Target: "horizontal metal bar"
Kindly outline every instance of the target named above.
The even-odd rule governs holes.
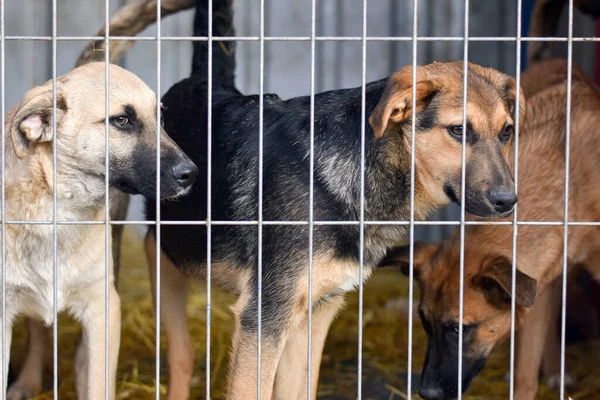
[[[518,221],[516,225],[525,226],[564,226],[564,222],[554,221]],[[52,225],[53,221],[30,220],[8,220],[3,223],[10,225]],[[210,225],[231,226],[241,226],[258,225],[259,221],[211,221]],[[460,221],[414,221],[414,225],[433,226],[456,226],[460,225]],[[175,220],[171,221],[161,220],[160,225],[185,225],[198,226],[207,225],[206,221]],[[116,221],[109,221],[109,225],[156,225],[156,221],[146,220],[130,220]],[[514,222],[506,221],[482,221],[465,221],[466,225],[480,226],[483,225],[512,226]],[[360,225],[360,221],[314,221],[315,225],[331,226]],[[57,221],[57,225],[105,225],[105,221]],[[278,221],[262,221],[262,225],[309,225],[309,221]],[[410,225],[410,221],[364,221],[365,225]],[[600,226],[600,221],[569,221],[568,226]]]
[[[110,36],[108,40],[115,41],[158,41],[157,36]],[[469,37],[467,41],[480,42],[516,42],[518,37]],[[4,40],[13,41],[52,41],[52,36],[6,36]],[[522,37],[520,41],[531,42],[567,42],[569,38],[563,37]],[[60,36],[55,39],[61,41],[93,41],[104,40],[105,36]],[[400,37],[383,37],[374,36],[365,38],[369,42],[393,42],[397,41],[410,42],[414,38],[405,36]],[[208,37],[182,36],[160,36],[161,41],[208,41]],[[311,41],[311,36],[273,36],[264,38],[265,41]],[[348,36],[319,36],[314,39],[318,41],[363,41],[362,37]],[[444,37],[425,36],[416,38],[417,41],[450,41],[463,42],[465,38],[461,37],[448,36]],[[225,36],[221,37],[212,37],[216,41],[259,41],[259,37],[251,36]],[[600,42],[600,37],[573,37],[572,42]]]

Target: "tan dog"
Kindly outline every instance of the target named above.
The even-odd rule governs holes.
[[[52,80],[28,92],[21,103],[6,115],[7,146],[5,155],[6,195],[6,220],[53,221],[53,188],[57,191],[57,220],[63,222],[104,221],[105,153],[105,63],[90,63],[57,78],[56,135],[54,129]],[[57,226],[57,309],[69,311],[83,324],[83,339],[77,350],[76,362],[78,398],[103,399],[106,390],[113,399],[120,330],[119,298],[113,284],[112,257],[109,261],[109,276],[105,274],[105,229],[103,225],[69,225]],[[109,65],[109,102],[110,184],[123,191],[155,196],[156,112],[156,95],[135,75],[117,66]],[[25,315],[48,324],[54,323],[53,303],[53,229],[51,225],[11,224],[6,228],[6,320],[7,354],[10,346],[12,320],[19,315]],[[197,168],[162,130],[161,135],[161,199],[186,194],[194,180]],[[104,324],[106,317],[110,325],[109,365],[105,365],[105,331]],[[52,145],[54,139],[57,147],[57,181],[53,182]],[[105,280],[110,282],[108,317],[105,313]],[[104,386],[105,369],[109,375],[110,388]]]
[[[27,334],[27,354],[18,376],[8,389],[7,398],[11,400],[27,399],[33,397],[40,390],[42,383],[44,355],[46,349],[49,330],[43,323],[34,319],[26,318]],[[129,195],[111,186],[110,191],[110,208],[109,212],[111,221],[122,221],[126,219],[129,203]],[[120,266],[121,243],[123,235],[124,225],[111,225],[113,269],[114,273],[114,284],[118,289],[118,281]],[[80,66],[92,62],[103,61],[105,57],[104,52],[100,51],[89,53],[83,52],[75,66]],[[119,52],[109,54],[111,63],[120,56]]]
[[[458,325],[459,257],[460,236],[457,229],[449,239],[438,245],[415,243],[414,272],[421,285],[420,315],[429,339],[420,392],[425,399],[449,399],[457,396],[458,332],[463,329],[463,390],[467,389],[472,380],[482,368],[491,350],[510,333],[512,264],[512,226],[488,226],[467,226],[465,230],[464,301],[463,327]],[[565,124],[566,110],[566,61],[551,61],[538,64],[523,74],[522,82],[527,93],[527,83],[549,77],[550,85],[528,99],[528,119],[522,127],[519,146],[519,221],[562,221],[564,217]],[[549,323],[556,321],[555,295],[550,284],[562,272],[563,226],[524,226],[518,228],[516,287],[516,324],[521,327],[516,350],[525,356],[517,358],[516,395],[517,399],[534,399],[538,385],[538,373]],[[575,69],[572,84],[569,214],[569,221],[599,221],[600,164],[600,96],[597,89]],[[569,265],[597,257],[600,244],[600,227],[570,226],[568,241],[568,255]],[[383,265],[395,264],[407,269],[408,249],[402,246],[392,251]],[[597,263],[588,263],[589,268],[598,269]]]

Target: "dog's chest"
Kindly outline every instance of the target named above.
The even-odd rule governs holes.
[[[355,261],[331,259],[328,257],[315,257],[313,269],[313,301],[318,302],[333,296],[340,295],[354,290],[359,286],[361,278],[360,266]],[[367,280],[372,273],[373,269],[369,267],[364,267],[362,276],[363,282]]]
[[[104,255],[99,246],[88,240],[77,242],[78,234],[77,227],[59,226],[56,250],[56,269],[53,255],[55,250],[51,232],[28,231],[24,229],[11,234],[7,239],[6,259],[7,263],[6,273],[7,291],[7,312],[14,315],[23,314],[38,318],[49,324],[54,323],[54,303],[58,311],[78,308],[85,294],[86,287],[99,280],[104,279],[105,273]],[[54,288],[55,276],[57,285],[55,293]]]

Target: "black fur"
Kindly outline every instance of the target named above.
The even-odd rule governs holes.
[[[365,125],[366,145],[365,174],[365,219],[370,220],[408,220],[409,156],[402,151],[401,132],[388,134],[376,141],[367,119],[378,102],[386,86],[387,78],[366,85],[366,118],[361,117],[361,88],[331,91],[316,95],[314,130],[314,219],[329,221],[358,221],[360,212],[361,124]],[[258,220],[259,96],[243,96],[233,86],[233,58],[215,49],[214,67],[222,68],[213,81],[212,111],[211,220],[254,221]],[[268,221],[308,221],[309,215],[310,97],[299,97],[284,101],[275,95],[264,95],[263,187],[263,220]],[[289,290],[306,273],[308,257],[308,226],[264,225],[262,236],[262,287],[263,333],[276,335],[290,305]],[[199,177],[207,177],[207,113],[206,48],[196,42],[193,76],[174,85],[163,98],[165,130],[200,169]],[[236,267],[253,270],[253,285],[257,284],[258,227],[254,225],[238,226],[213,225],[211,239],[212,262],[226,261]],[[207,230],[205,226],[184,226],[162,225],[161,230],[161,248],[178,268],[189,275],[200,274],[206,261]],[[314,254],[332,252],[336,258],[359,262],[359,225],[326,226],[320,225],[314,228]],[[204,221],[207,217],[207,181],[199,178],[190,195],[161,205],[161,220],[185,220]],[[367,268],[373,268],[405,230],[402,226],[366,226],[364,260]],[[242,313],[242,329],[253,330],[256,324],[256,293],[250,307]],[[207,32],[205,0],[199,0],[195,23],[195,34]],[[214,22],[231,21],[230,0],[212,2],[222,15]],[[156,205],[153,200],[146,200],[146,216],[154,221]],[[393,168],[389,157],[398,157]]]
[[[426,400],[450,400],[458,397],[458,324],[449,322],[442,324],[433,325],[428,321],[423,312],[419,310],[420,317],[429,339],[421,378],[419,395]],[[485,365],[487,358],[479,355],[471,356],[471,349],[477,326],[473,325],[463,325],[462,382],[462,393],[466,391],[474,378]]]
[[[388,146],[399,146],[400,135],[389,136],[376,141],[368,123],[361,119],[361,89],[357,88],[323,93],[315,97],[315,122],[314,219],[330,221],[357,221],[360,213],[360,146],[361,122],[365,124],[366,136],[365,185],[365,218],[371,220],[404,220],[407,216],[408,179],[403,170],[391,168],[386,162],[383,149]],[[213,220],[254,221],[258,218],[259,96],[243,96],[233,89],[215,85],[213,89],[212,126],[211,216]],[[309,97],[300,97],[285,101],[273,96],[264,99],[263,219],[267,221],[307,221],[309,216]],[[269,225],[263,227],[263,313],[275,317],[286,293],[285,286],[293,283],[298,274],[305,272],[308,253],[308,230],[306,226],[285,226]],[[200,176],[207,176],[207,84],[202,78],[191,77],[175,85],[163,98],[165,130],[200,169]],[[163,225],[161,229],[161,247],[178,267],[193,275],[206,260],[206,227]],[[258,249],[258,228],[254,226],[212,226],[212,261],[226,260],[242,268],[255,268]],[[314,231],[315,253],[333,251],[336,257],[359,261],[359,227],[355,225],[340,226],[315,226]],[[205,220],[207,216],[207,182],[198,180],[190,195],[177,201],[162,204],[161,220]],[[373,244],[365,248],[365,265],[374,267],[386,251],[405,231],[400,227],[367,227],[364,236]],[[367,85],[367,116],[372,111],[385,87],[386,79]],[[146,210],[148,219],[155,219],[155,204],[148,200]],[[252,315],[248,323],[255,324],[257,319]]]
[[[213,41],[212,58],[213,62],[212,67],[213,79],[221,84],[234,87],[235,51],[235,41]],[[212,3],[213,28],[212,35],[217,37],[230,36],[235,36],[233,25],[232,0],[219,0]],[[192,76],[208,77],[208,68],[209,58],[207,41],[194,41],[193,49]],[[207,21],[209,17],[208,0],[197,0],[196,12],[194,23],[194,36],[209,36]]]

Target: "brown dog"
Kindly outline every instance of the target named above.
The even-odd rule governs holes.
[[[464,391],[484,365],[491,350],[510,333],[512,258],[512,226],[466,226],[465,233],[464,295],[464,316],[462,328],[458,323],[459,261],[460,235],[458,229],[445,241],[439,245],[415,243],[414,270],[421,287],[420,315],[429,339],[420,392],[425,399],[444,399],[457,397],[458,331],[463,330],[463,356],[462,387]],[[528,119],[522,127],[519,146],[519,221],[563,221],[564,215],[565,128],[566,108],[566,61],[549,61],[536,65],[522,75],[523,86],[527,92],[528,82],[536,82],[547,77],[551,84],[528,99]],[[518,227],[516,287],[516,324],[522,326],[516,350],[528,356],[517,359],[516,394],[518,399],[533,399],[537,391],[539,367],[543,353],[544,341],[550,322],[555,322],[556,308],[550,283],[562,273],[563,247],[563,226],[538,226],[524,225]],[[569,221],[599,221],[600,172],[600,96],[598,90],[575,68],[572,78],[569,214]],[[589,226],[570,226],[568,241],[569,266],[597,256],[600,240],[600,228]],[[381,265],[399,264],[406,270],[408,266],[408,247],[397,247]],[[589,263],[587,267],[597,269],[597,263]]]

